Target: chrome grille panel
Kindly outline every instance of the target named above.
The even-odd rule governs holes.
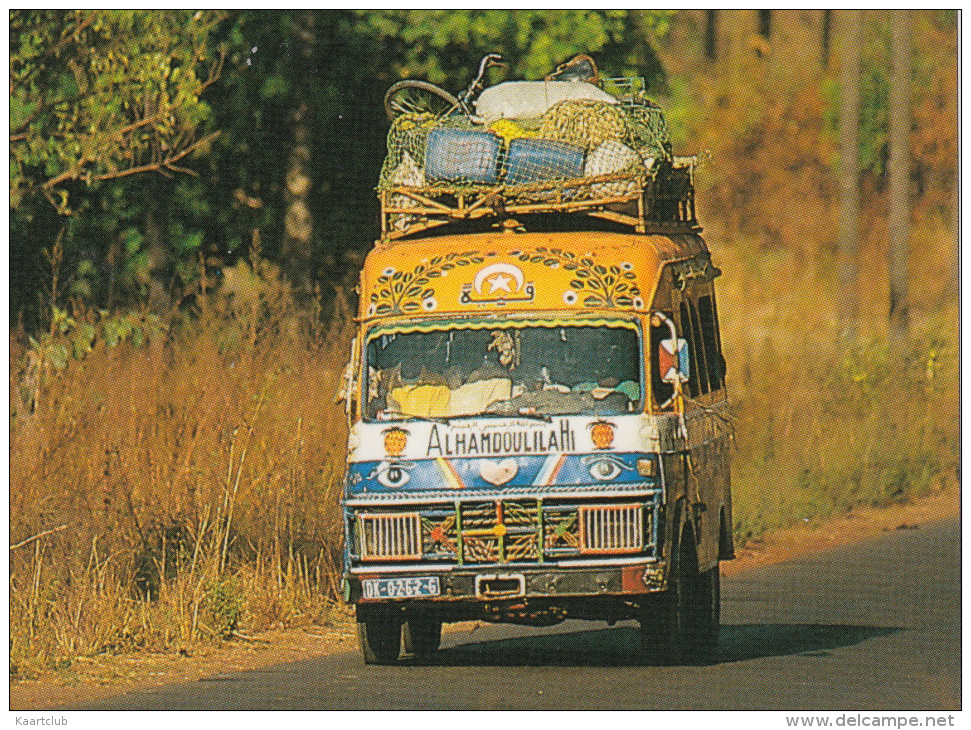
[[[393,560],[416,559],[421,558],[421,526],[419,514],[415,512],[409,513],[371,514],[358,514],[358,527],[360,556],[362,560]]]
[[[579,507],[580,537],[579,549],[582,554],[623,554],[640,552],[644,546],[643,504],[625,504],[623,505],[587,505]]]

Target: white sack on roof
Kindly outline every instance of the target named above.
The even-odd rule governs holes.
[[[499,119],[531,119],[540,117],[555,104],[568,99],[585,99],[615,104],[619,103],[617,99],[593,84],[582,82],[550,81],[516,81],[502,83],[485,89],[475,101],[476,113],[487,125]]]

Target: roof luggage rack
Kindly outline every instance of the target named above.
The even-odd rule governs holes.
[[[674,157],[664,113],[643,94],[643,79],[604,79],[602,86],[574,81],[508,82],[485,89],[474,102],[475,112],[435,114],[404,107],[393,118],[388,137],[388,150],[377,189],[381,204],[381,238],[397,240],[447,223],[536,214],[577,213],[611,221],[638,232],[697,229],[694,196],[695,157]]]
[[[392,240],[416,234],[448,223],[489,218],[499,219],[536,213],[582,213],[627,226],[639,233],[698,229],[694,192],[694,173],[697,157],[674,156],[669,160],[658,160],[651,169],[638,175],[614,174],[565,180],[549,180],[519,185],[397,185],[380,190],[382,239]]]

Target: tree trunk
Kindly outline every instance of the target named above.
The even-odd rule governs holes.
[[[312,253],[314,226],[309,201],[309,195],[312,183],[309,170],[311,153],[308,143],[309,134],[306,122],[307,104],[301,103],[294,116],[294,142],[291,148],[285,182],[285,198],[284,237],[282,249],[283,267],[293,285],[299,288],[308,285]]]
[[[846,26],[842,51],[842,94],[840,114],[840,135],[842,149],[840,163],[841,228],[838,245],[837,260],[839,285],[838,302],[838,317],[842,335],[848,339],[855,339],[857,332],[858,300],[858,280],[859,194],[859,160],[858,137],[859,109],[859,55],[861,28],[861,10],[848,10],[843,13]]]
[[[704,50],[706,58],[712,61],[716,60],[717,56],[717,26],[718,28],[717,16],[718,10],[711,9],[705,11]]]
[[[772,24],[772,11],[769,9],[761,9],[757,11],[758,23],[758,33],[766,40],[771,40]]]
[[[293,115],[293,143],[290,151],[285,181],[284,200],[285,204],[284,231],[282,246],[282,267],[291,283],[299,290],[308,290],[312,279],[315,236],[314,223],[310,201],[312,186],[312,151],[310,142],[311,110],[307,101],[308,93],[307,84],[298,82],[296,91],[299,95]],[[316,73],[313,62],[316,42],[315,12],[310,11],[294,16],[295,24],[292,35],[304,73]]]
[[[165,223],[165,209],[156,187],[150,183],[145,186],[146,196],[145,223],[145,238],[148,255],[147,298],[150,311],[160,314],[166,311],[171,303],[170,280],[170,247],[167,227]]]
[[[909,136],[911,122],[910,107],[910,55],[909,11],[894,9],[892,17],[892,58],[893,70],[890,105],[889,195],[890,199],[888,260],[889,284],[889,304],[888,315],[891,341],[898,344],[906,341],[909,325],[908,279],[910,226],[910,169]]]
[[[822,65],[825,70],[828,67],[830,62],[830,56],[832,32],[832,20],[833,10],[823,10],[822,21],[821,49],[822,61]]]

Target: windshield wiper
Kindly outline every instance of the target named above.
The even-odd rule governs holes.
[[[548,423],[552,423],[552,416],[548,414],[539,413],[535,412],[520,412],[513,415],[513,417],[523,417],[532,419],[536,420],[540,420]]]
[[[513,412],[487,411],[477,414],[472,414],[464,417],[475,418],[487,417],[494,418],[524,418],[543,421],[548,423],[552,423],[552,415],[534,412]]]
[[[393,416],[393,420],[418,421],[431,422],[443,425],[448,424],[448,419],[443,417],[429,417],[419,416],[398,411],[385,409],[381,412],[383,416]],[[379,422],[392,419],[388,418],[376,418],[375,420]]]

